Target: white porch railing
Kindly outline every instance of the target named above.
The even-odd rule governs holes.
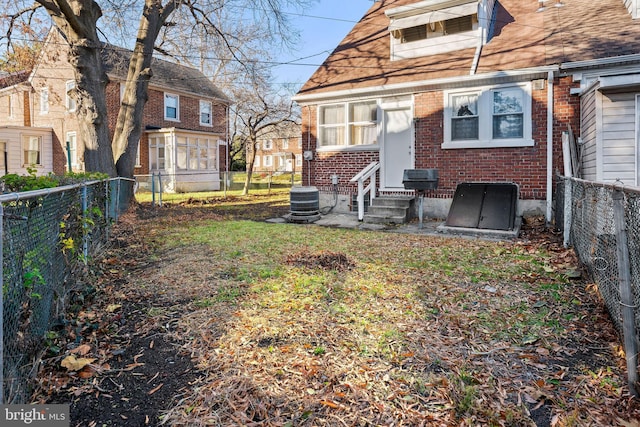
[[[357,195],[358,211],[358,220],[362,221],[364,217],[364,198],[366,193],[369,192],[370,205],[372,203],[376,193],[376,173],[380,168],[379,162],[373,161],[349,181],[352,182],[357,182],[358,191]],[[365,188],[364,184],[369,179],[369,183]]]

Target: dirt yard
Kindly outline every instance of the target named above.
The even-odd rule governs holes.
[[[159,208],[137,205],[114,227],[111,248],[86,271],[63,327],[51,333],[36,385],[35,402],[71,403],[71,426],[243,425],[266,426],[480,426],[639,426],[640,405],[629,396],[624,375],[625,363],[620,344],[592,283],[575,277],[575,257],[538,224],[528,223],[519,241],[502,243],[362,231],[326,229],[308,225],[266,224],[262,220],[286,213],[287,205],[257,198],[239,199],[237,205],[195,200]]]

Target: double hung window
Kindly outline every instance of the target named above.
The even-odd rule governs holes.
[[[343,147],[354,146],[373,145],[377,143],[377,124],[378,110],[377,103],[374,99],[373,101],[362,101],[349,103],[320,106],[319,111],[319,136],[318,143],[319,147]]]

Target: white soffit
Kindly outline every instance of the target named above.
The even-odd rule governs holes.
[[[617,89],[629,87],[636,87],[640,86],[640,74],[626,74],[628,75],[608,76],[603,76],[598,79],[600,83],[599,90],[604,91],[613,89]]]
[[[473,2],[438,10],[432,10],[416,9],[421,14],[402,18],[392,19],[391,25],[389,27],[389,31],[400,29],[413,27],[432,23],[474,14],[478,12],[478,2]]]

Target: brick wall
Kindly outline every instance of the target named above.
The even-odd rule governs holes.
[[[439,185],[437,190],[427,192],[427,197],[452,198],[458,183],[466,182],[514,182],[519,185],[521,199],[546,200],[547,172],[547,84],[542,90],[532,90],[532,136],[535,142],[533,147],[462,149],[442,149],[443,136],[443,93],[438,91],[415,94],[415,168],[437,168],[439,172]],[[303,185],[314,185],[323,190],[329,189],[331,174],[336,173],[340,176],[340,194],[356,194],[357,187],[347,181],[372,161],[379,161],[378,151],[336,152],[315,152],[316,140],[316,106],[304,106],[302,113],[303,150],[314,150],[314,161],[303,163]],[[563,77],[554,81],[553,172],[562,171],[562,157],[561,136],[569,124],[575,134],[579,135],[579,96],[570,95],[570,89],[573,85],[571,77]],[[309,166],[311,170],[311,180],[309,181]]]

